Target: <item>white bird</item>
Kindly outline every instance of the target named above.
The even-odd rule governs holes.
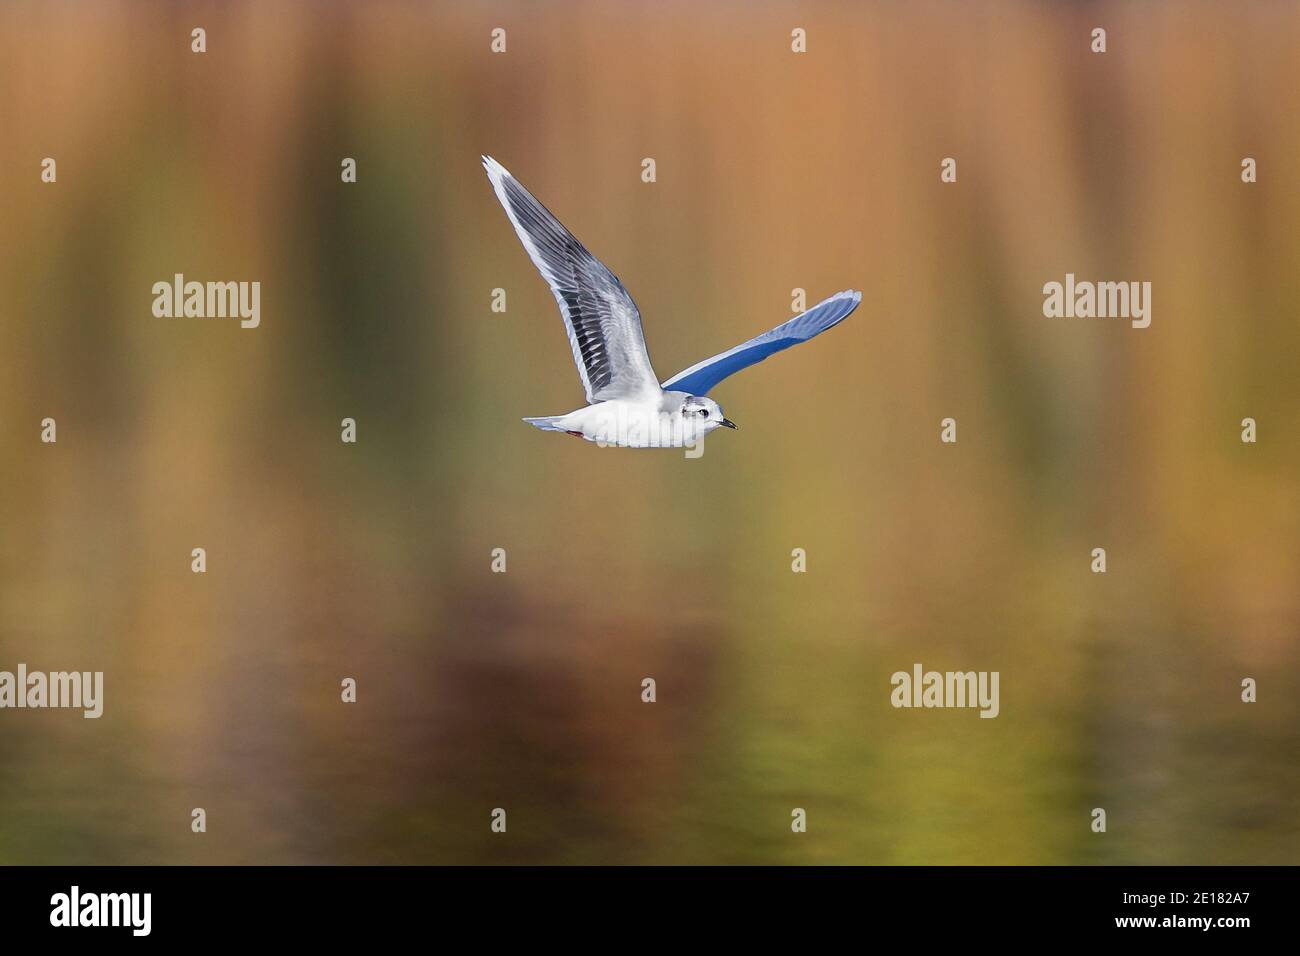
[[[742,344],[687,368],[660,384],[648,357],[638,308],[618,278],[593,255],[495,159],[483,155],[482,161],[494,190],[531,259],[549,285],[562,313],[575,361],[589,404],[566,415],[522,419],[540,429],[568,433],[600,444],[627,447],[689,447],[719,427],[737,428],[707,394],[721,380],[782,350],[816,336],[846,318],[861,303],[860,291],[839,292],[790,320]]]

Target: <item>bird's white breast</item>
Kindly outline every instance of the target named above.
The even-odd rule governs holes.
[[[641,448],[681,447],[695,444],[717,424],[684,418],[678,408],[667,409],[663,401],[657,399],[649,402],[614,400],[599,403],[574,412],[565,418],[564,426],[589,440],[606,446]]]

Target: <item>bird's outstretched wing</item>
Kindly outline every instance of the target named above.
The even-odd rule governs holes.
[[[617,277],[597,259],[495,159],[483,155],[483,165],[495,191],[528,254],[549,285],[564,318],[575,362],[589,403],[659,393],[659,386],[646,349],[639,310]]]
[[[693,395],[702,396],[725,378],[766,358],[775,353],[812,338],[837,324],[855,310],[861,300],[861,291],[842,291],[824,300],[808,310],[777,327],[742,344],[694,365],[662,383],[663,389],[686,392]]]

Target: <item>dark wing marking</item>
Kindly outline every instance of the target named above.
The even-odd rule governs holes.
[[[590,404],[614,398],[632,398],[659,393],[659,386],[646,349],[639,311],[620,281],[499,163],[485,155],[482,162],[494,189],[529,256],[548,283],[564,318],[573,355]]]

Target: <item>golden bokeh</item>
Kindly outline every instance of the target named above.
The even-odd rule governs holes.
[[[1300,772],[1300,375],[1300,144],[1297,4],[362,3],[89,4],[19,0],[0,8],[0,668],[104,670],[105,714],[0,710],[0,863],[1295,863]],[[713,394],[741,428],[710,437],[705,455],[601,449],[521,423],[583,401],[555,305],[486,183],[479,154],[496,156],[618,274],[640,305],[652,358],[663,377],[785,320],[796,286],[813,302],[845,287],[865,290],[862,307],[838,329],[721,384]],[[913,666],[1001,672],[1001,714],[891,708],[889,675]],[[174,276],[262,282],[261,325],[152,316],[152,284]],[[1152,324],[1044,317],[1042,285],[1065,277],[1152,282]],[[488,831],[491,808],[509,809],[508,835]],[[939,443],[940,419],[959,421],[957,445]],[[1091,808],[1107,808],[1109,832],[1089,832]],[[790,833],[791,808],[808,809],[808,833]],[[939,182],[940,159],[958,159],[958,182]],[[1092,548],[1107,548],[1108,573],[1089,573]],[[190,833],[191,808],[206,808],[209,833]],[[1243,677],[1259,681],[1259,703],[1239,701]],[[1092,27],[1108,29],[1107,53],[1089,52]],[[207,549],[208,573],[190,573],[191,548]],[[340,703],[339,681],[358,680],[358,703]],[[791,28],[807,29],[808,53],[790,52]],[[339,442],[343,417],[357,419],[358,443]],[[342,157],[357,159],[358,183],[340,182]],[[1244,156],[1258,159],[1259,182],[1241,183]],[[794,547],[807,549],[809,573],[790,573]],[[1259,421],[1258,443],[1239,441],[1245,416]],[[57,444],[39,442],[44,417],[58,420]],[[505,55],[488,51],[495,26],[508,30]],[[57,159],[57,183],[40,182],[42,158]],[[643,677],[657,679],[658,702],[640,702]],[[489,572],[495,547],[507,549],[508,573]],[[207,53],[190,52],[193,27],[206,28]],[[489,311],[495,287],[508,290],[508,312]],[[656,159],[657,182],[640,181],[642,158]]]

